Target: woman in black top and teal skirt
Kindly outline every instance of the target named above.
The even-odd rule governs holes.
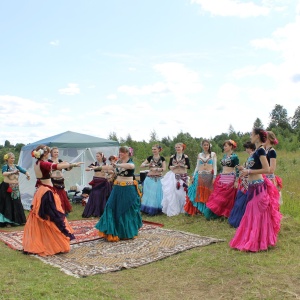
[[[142,226],[142,220],[140,210],[140,194],[137,181],[134,178],[134,173],[135,165],[130,157],[132,149],[126,146],[122,146],[119,150],[119,159],[116,164],[97,167],[93,170],[110,170],[115,169],[117,177],[114,183],[112,191],[109,197],[103,214],[99,221],[95,226],[99,231],[99,236],[104,238],[110,242],[116,242],[122,239],[132,239],[138,235],[138,231]]]
[[[163,196],[161,180],[162,174],[166,169],[166,165],[165,158],[159,155],[162,150],[162,146],[156,144],[152,146],[152,151],[153,155],[148,157],[141,165],[141,167],[146,167],[150,169],[145,180],[143,184],[143,194],[141,207],[141,211],[151,216],[153,216],[162,212],[162,200]]]
[[[248,160],[246,168],[240,171],[242,177],[248,175],[248,179],[249,181],[247,203],[246,209],[239,226],[233,238],[230,242],[230,247],[243,251],[247,251],[256,252],[266,250],[271,246],[275,246],[277,242],[277,238],[280,227],[281,215],[279,211],[279,204],[278,200],[279,196],[279,192],[269,179],[263,176],[263,174],[268,174],[270,168],[266,156],[266,152],[263,145],[266,141],[267,137],[267,132],[259,128],[254,128],[251,135],[251,142],[256,144],[256,150],[251,157],[251,160]]]
[[[232,140],[226,140],[223,145],[224,155],[221,161],[222,169],[222,173],[218,175],[214,183],[213,191],[207,200],[206,207],[203,212],[204,216],[208,219],[212,219],[217,218],[223,216],[228,218],[233,207],[236,194],[236,190],[238,183],[238,169],[236,168],[239,164],[239,159],[237,155],[233,152],[237,146],[236,142]]]

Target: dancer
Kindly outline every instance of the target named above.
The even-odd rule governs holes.
[[[142,226],[142,222],[140,210],[140,194],[137,181],[133,180],[135,165],[130,157],[133,149],[123,145],[119,150],[119,159],[117,163],[112,166],[110,165],[95,167],[99,170],[112,170],[114,167],[117,175],[113,188],[108,200],[103,214],[99,221],[95,226],[99,231],[99,235],[110,242],[116,242],[122,239],[132,239],[138,235],[138,231]]]
[[[92,186],[88,201],[85,206],[82,216],[83,218],[96,217],[101,217],[104,211],[105,206],[108,198],[111,192],[111,185],[106,178],[107,177],[107,173],[102,167],[106,165],[106,158],[102,152],[97,152],[96,157],[97,161],[89,166],[85,171],[94,171],[93,180],[88,184]],[[101,168],[99,171],[99,166]]]
[[[236,228],[238,227],[243,216],[246,208],[247,202],[248,180],[248,176],[246,175],[247,176],[240,177],[238,183],[238,187],[237,194],[233,208],[228,219],[229,224],[234,227]],[[245,168],[249,159],[250,159],[256,148],[255,144],[251,143],[251,141],[244,143],[243,146],[244,147],[246,152],[248,153],[249,157],[247,161],[244,164],[244,166],[239,166],[238,169],[241,170]]]
[[[264,144],[266,151],[267,159],[270,167],[270,171],[268,175],[267,173],[266,175],[276,187],[278,190],[280,195],[279,202],[281,206],[283,204],[281,190],[283,186],[282,184],[282,180],[279,176],[275,175],[277,154],[274,148],[274,146],[278,144],[278,141],[275,135],[272,131],[267,131],[267,139],[265,145]]]
[[[73,163],[64,162],[56,164],[47,161],[50,153],[50,148],[44,145],[39,145],[36,149],[32,151],[32,156],[37,159],[34,169],[37,180],[37,189],[34,196],[29,214],[24,228],[23,245],[24,253],[30,253],[37,254],[41,256],[53,255],[62,252],[69,252],[70,248],[70,240],[74,238],[73,231],[66,218],[58,195],[53,187],[50,176],[51,170],[61,170],[66,168],[79,167],[83,162]]]
[[[51,173],[51,179],[53,186],[54,190],[56,191],[59,196],[61,203],[62,208],[67,216],[70,211],[71,213],[72,207],[66,193],[65,188],[64,179],[62,170],[53,170]],[[62,160],[58,158],[59,156],[59,150],[57,147],[53,147],[50,152],[51,157],[52,158],[48,159],[48,162],[59,164],[58,163],[64,162]],[[64,169],[64,170],[69,171],[70,169],[66,168],[68,169]]]
[[[3,181],[0,185],[0,227],[8,227],[22,225],[26,223],[26,218],[23,207],[21,201],[19,186],[19,174],[20,172],[26,175],[26,177],[29,181],[30,177],[28,172],[24,169],[18,165],[14,164],[15,158],[14,153],[10,152],[4,155],[4,161],[7,163],[2,167]]]
[[[198,213],[203,213],[206,207],[206,203],[211,193],[213,188],[213,184],[217,174],[217,158],[216,153],[211,151],[211,145],[208,140],[204,139],[201,144],[203,151],[197,155],[197,161],[195,169],[193,176],[192,183],[188,189],[188,193],[186,197],[186,202],[184,208],[186,212],[190,215],[194,215]]]
[[[143,194],[141,207],[141,211],[151,216],[153,216],[162,212],[162,187],[161,182],[162,174],[166,169],[166,165],[165,158],[158,154],[162,151],[162,147],[157,144],[152,146],[152,154],[154,155],[148,157],[141,165],[141,167],[149,167],[149,171],[145,180],[143,184]]]
[[[213,191],[207,200],[206,207],[203,212],[207,220],[217,218],[221,216],[229,217],[232,207],[233,209],[234,202],[236,195],[236,190],[238,183],[238,171],[236,167],[239,163],[239,159],[237,155],[233,152],[237,145],[235,141],[231,140],[226,140],[223,145],[224,155],[221,161],[222,169],[222,173],[218,175],[214,183],[214,187]]]
[[[246,209],[239,226],[233,238],[230,242],[230,247],[243,251],[247,251],[256,252],[268,249],[269,246],[275,246],[277,241],[277,236],[280,229],[280,225],[281,215],[279,211],[279,205],[278,201],[279,195],[278,191],[268,178],[264,178],[262,174],[268,174],[270,168],[266,156],[266,152],[263,145],[266,141],[267,137],[267,132],[259,128],[254,128],[251,135],[251,142],[256,144],[256,152],[251,156],[251,160],[248,160],[247,167],[241,171],[241,176],[249,176],[248,196]]]
[[[186,145],[182,143],[175,144],[175,149],[176,153],[170,157],[169,165],[168,166],[170,170],[161,180],[163,193],[162,206],[162,212],[169,216],[174,216],[184,212],[184,207],[186,195],[188,184],[188,180],[187,169],[190,169],[190,164],[188,156],[184,152]]]

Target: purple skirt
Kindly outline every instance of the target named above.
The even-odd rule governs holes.
[[[107,179],[99,177],[94,176],[92,181],[89,183],[92,187],[92,189],[89,195],[89,198],[83,212],[82,217],[86,218],[93,217],[101,217],[104,211],[107,201],[108,198],[111,192],[111,185],[108,181]]]

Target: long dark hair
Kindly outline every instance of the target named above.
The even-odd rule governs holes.
[[[253,132],[258,135],[259,135],[261,142],[265,143],[267,139],[267,133],[264,129],[260,128],[253,128]]]

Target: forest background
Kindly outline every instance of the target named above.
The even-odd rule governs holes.
[[[180,132],[174,137],[167,136],[159,139],[157,132],[151,131],[149,141],[134,141],[129,133],[126,138],[119,138],[115,132],[111,132],[107,138],[111,140],[117,141],[122,145],[126,145],[134,149],[133,159],[137,167],[137,171],[139,171],[139,166],[147,157],[151,155],[151,147],[155,144],[159,144],[163,149],[161,155],[168,159],[174,152],[174,147],[176,143],[181,142],[187,145],[185,152],[190,158],[191,168],[188,172],[190,174],[194,171],[197,155],[201,150],[200,145],[203,139],[209,139],[212,146],[212,151],[216,152],[218,159],[218,170],[220,170],[220,159],[222,156],[222,150],[224,141],[230,139],[234,140],[237,144],[236,152],[244,151],[243,144],[250,140],[250,135],[251,127],[247,133],[238,132],[230,125],[227,132],[222,133],[213,137],[193,137],[187,132]],[[287,111],[282,105],[276,104],[274,108],[270,113],[270,121],[266,127],[259,118],[254,119],[253,127],[263,128],[274,132],[279,142],[276,146],[276,150],[283,150],[295,152],[300,149],[300,105],[296,109],[293,116],[288,116]],[[0,147],[0,164],[3,165],[4,161],[3,157],[6,152],[14,152],[17,163],[21,148],[25,145],[21,143],[13,145],[7,140]]]

